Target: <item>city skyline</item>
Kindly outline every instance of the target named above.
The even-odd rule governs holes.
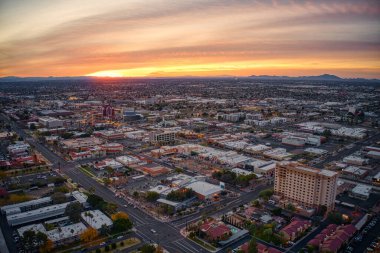
[[[293,76],[316,75],[328,73],[347,78],[353,77],[380,78],[380,18],[380,4],[375,1],[321,1],[309,2],[287,1],[195,1],[178,3],[174,1],[152,1],[144,4],[138,1],[109,1],[96,0],[75,2],[71,1],[30,1],[25,4],[20,1],[3,1],[0,5],[0,76],[101,76],[126,77],[216,76],[283,75]]]

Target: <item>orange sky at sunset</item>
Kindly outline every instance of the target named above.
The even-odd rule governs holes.
[[[380,1],[290,1],[231,1],[227,0],[201,1],[177,1],[155,0],[142,1],[102,0],[31,0],[27,1],[15,0],[0,1],[0,76],[123,76],[127,77],[200,76],[213,76],[232,75],[237,76],[260,75],[317,75],[325,73],[335,74],[342,77],[355,77],[380,78]]]

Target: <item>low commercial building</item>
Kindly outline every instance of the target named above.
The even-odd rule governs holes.
[[[364,165],[368,163],[368,159],[365,159],[357,156],[351,155],[343,158],[343,162],[350,164],[357,165]]]
[[[101,138],[108,140],[108,141],[113,140],[117,140],[124,139],[125,137],[124,133],[119,131],[105,130],[101,131],[98,131],[94,132],[94,135]]]
[[[204,200],[211,200],[214,198],[218,198],[221,192],[222,192],[222,188],[218,185],[211,184],[203,181],[195,181],[197,182],[190,183],[190,184],[186,186],[186,188],[191,189],[196,193],[199,199]]]
[[[88,228],[81,222],[77,223],[76,223],[65,226],[60,226],[57,228],[51,230],[47,230],[42,223],[36,224],[31,225],[22,227],[17,230],[18,232],[21,236],[27,231],[29,231],[40,232],[44,234],[53,242],[55,246],[65,245],[72,242],[76,241],[80,239],[80,234],[81,234]]]
[[[143,172],[148,174],[153,177],[159,176],[160,175],[165,174],[170,172],[170,169],[166,167],[160,166],[162,165],[152,164],[148,164],[143,166],[142,165],[141,169]]]
[[[81,216],[84,222],[88,224],[90,226],[97,230],[101,229],[103,225],[107,227],[110,227],[113,223],[111,219],[99,210],[89,210],[91,211],[86,211],[81,213]]]
[[[266,157],[280,161],[283,160],[291,159],[289,158],[293,155],[292,154],[287,152],[286,149],[282,148],[277,148],[263,152],[263,155]]]
[[[378,151],[370,151],[365,155],[368,157],[374,159],[380,159],[380,152]]]
[[[100,145],[100,148],[106,151],[107,154],[115,154],[123,152],[124,148],[122,144],[116,143],[108,143]]]
[[[119,156],[114,159],[125,166],[127,166],[139,163],[142,162],[139,159],[133,156]]]
[[[39,123],[45,127],[50,129],[53,128],[58,128],[63,127],[64,123],[65,122],[61,120],[53,117],[45,116],[47,117],[40,117],[39,119]]]
[[[10,226],[16,226],[46,219],[60,216],[64,214],[65,212],[66,206],[71,202],[66,203],[48,206],[33,210],[15,214],[9,215],[7,217],[7,221]]]
[[[378,185],[380,184],[380,172],[379,172],[374,176],[373,176],[372,180],[373,184]]]
[[[276,162],[272,161],[271,162],[263,165],[264,166],[256,167],[255,166],[254,171],[257,175],[258,174],[265,176],[274,176],[276,166]]]
[[[342,170],[343,174],[354,177],[359,178],[364,178],[367,174],[368,176],[368,171],[366,170],[364,170],[354,166],[348,166]]]
[[[99,145],[103,143],[104,142],[100,139],[95,137],[88,137],[86,138],[82,138],[72,139],[62,140],[61,143],[62,149],[66,150],[67,151],[79,151],[94,147]]]
[[[359,184],[353,188],[349,194],[351,197],[363,200],[367,200],[369,197],[371,193],[372,187],[370,186],[365,185],[361,184]]]

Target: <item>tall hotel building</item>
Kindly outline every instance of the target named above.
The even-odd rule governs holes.
[[[337,178],[338,174],[335,172],[327,170],[322,170],[306,166],[297,162],[282,162],[277,164],[275,171],[275,182],[274,187],[275,195],[280,196],[283,201],[294,202],[305,208],[318,208],[323,205],[327,207],[327,211],[333,210],[335,202],[337,183]]]

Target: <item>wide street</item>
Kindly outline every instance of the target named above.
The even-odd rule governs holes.
[[[208,252],[197,244],[182,236],[179,231],[181,227],[183,227],[187,220],[196,220],[200,218],[201,214],[195,214],[172,223],[159,221],[137,208],[131,206],[127,206],[127,201],[121,198],[115,197],[115,195],[110,189],[84,174],[75,168],[79,163],[72,161],[66,161],[38,142],[30,136],[20,127],[15,123],[11,121],[3,115],[0,117],[8,122],[16,133],[27,141],[46,158],[50,161],[54,169],[60,168],[62,173],[66,175],[85,189],[94,188],[96,194],[102,197],[106,201],[115,203],[119,206],[119,210],[127,212],[131,218],[137,231],[135,233],[148,242],[154,242],[159,244],[171,252],[179,252],[183,253],[192,252]],[[247,203],[257,197],[259,192],[266,187],[258,187],[255,191],[248,193],[237,199],[232,199],[230,203],[227,201],[223,202],[223,207],[213,211],[213,207],[209,207],[204,210],[205,212],[209,211],[207,215],[221,214],[230,210],[234,207]],[[151,232],[152,227],[158,233]]]

